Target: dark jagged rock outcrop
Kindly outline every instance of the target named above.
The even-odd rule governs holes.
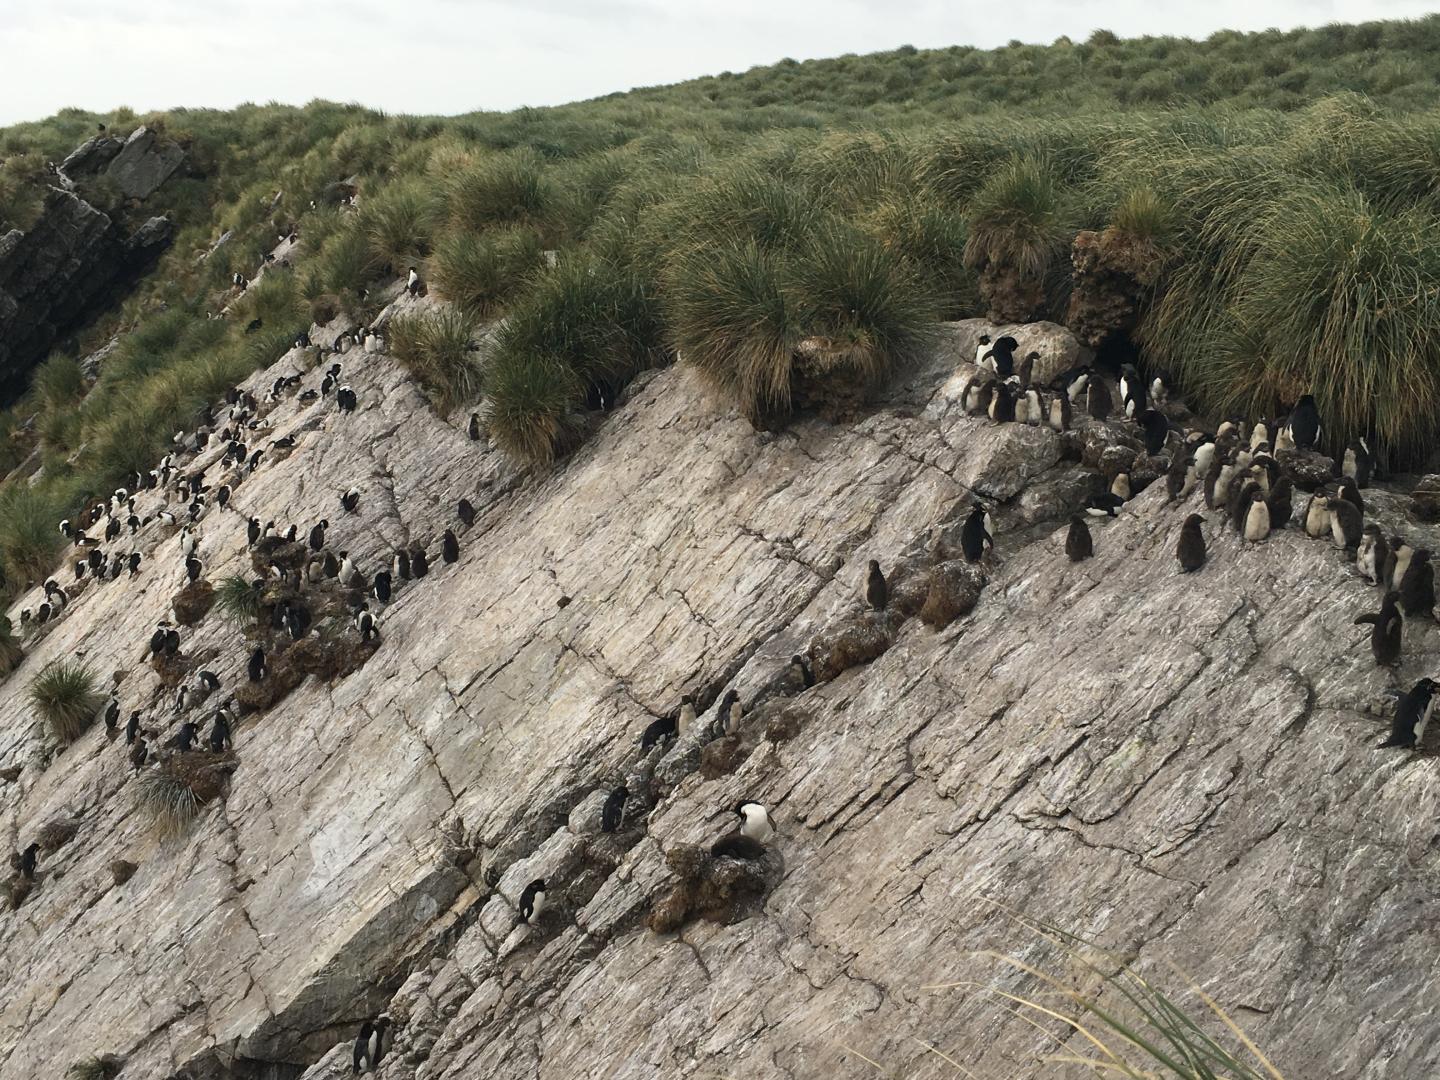
[[[0,238],[0,405],[7,404],[24,391],[30,369],[67,333],[109,302],[151,266],[173,238],[173,225],[166,217],[152,217],[129,235],[113,218],[72,193],[52,187],[40,218],[28,232],[13,231]]]
[[[1073,287],[1065,322],[1082,344],[1095,347],[1133,328],[1137,319],[1141,300],[1157,282],[1165,263],[1164,253],[1155,243],[1110,226],[1101,232],[1083,230],[1075,237],[1072,247]]]

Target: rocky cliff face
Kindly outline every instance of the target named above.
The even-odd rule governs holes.
[[[1035,988],[980,952],[1011,949],[1044,963],[1045,949],[996,904],[1094,936],[1128,962],[1173,961],[1228,1007],[1288,1076],[1429,1076],[1440,1059],[1428,1012],[1437,936],[1437,789],[1430,755],[1378,750],[1386,688],[1434,670],[1435,627],[1413,623],[1400,673],[1376,669],[1353,618],[1377,603],[1338,550],[1292,529],[1248,545],[1215,518],[1205,570],[1181,577],[1172,552],[1183,514],[1156,483],[1095,530],[1095,558],[1073,565],[1063,557],[1064,521],[1096,483],[1075,444],[1124,440],[1094,424],[1078,439],[964,416],[958,400],[979,328],[956,326],[947,346],[853,427],[801,421],[782,433],[757,433],[676,368],[637,383],[575,458],[550,475],[518,475],[458,417],[440,421],[389,357],[353,351],[340,359],[360,401],[353,416],[288,395],[264,441],[295,435],[202,522],[207,579],[250,573],[245,520],[331,524],[329,542],[373,574],[399,545],[426,544],[435,563],[426,579],[401,585],[380,617],[382,645],[357,672],[328,682],[315,677],[237,727],[231,787],[179,839],[158,839],[122,745],[96,727],[61,751],[35,721],[24,688],[48,660],[81,657],[164,737],[183,721],[142,653],[184,579],[177,535],[156,520],[129,542],[147,558],[137,578],[88,585],[0,688],[0,764],[24,768],[0,793],[8,839],[18,850],[55,818],[78,822],[75,839],[42,858],[36,886],[19,910],[0,916],[0,1078],[50,1076],[92,1053],[124,1056],[124,1077],[342,1077],[358,1021],[384,1010],[398,1022],[384,1078],[960,1076],[930,1045],[979,1075],[1066,1075],[1037,1061],[1055,1041],[1003,1009],[983,987]],[[660,934],[645,923],[675,881],[668,854],[728,831],[741,797],[766,802],[780,827],[756,899]],[[999,538],[977,606],[950,622],[913,614],[955,560],[956,531],[975,496],[992,503]],[[748,711],[736,742],[708,746],[699,732],[641,755],[640,731],[692,693],[705,713],[732,686]],[[218,608],[181,635],[185,662],[218,672],[224,696],[245,682],[248,642]],[[896,599],[882,616],[863,613],[858,593],[871,557],[889,572]],[[461,495],[478,510],[453,566],[437,557]],[[544,876],[552,905],[535,928],[516,925],[519,892]],[[619,832],[598,831],[604,794],[623,780],[632,794]],[[1419,537],[1400,500],[1371,492],[1372,517]],[[827,679],[805,691],[786,662],[813,645]],[[308,363],[297,351],[251,381],[258,394]],[[139,866],[120,886],[107,868],[119,858]],[[351,484],[362,490],[356,515],[338,505]]]
[[[0,405],[7,404],[24,392],[31,368],[65,335],[106,305],[154,263],[173,238],[173,224],[163,216],[151,217],[133,231],[65,187],[52,187],[39,220],[26,233],[15,230],[0,237]],[[144,200],[154,193],[184,161],[184,151],[141,126],[126,140],[100,135],[79,146],[61,165],[62,182],[103,174],[127,199]]]

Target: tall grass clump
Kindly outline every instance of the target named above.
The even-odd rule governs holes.
[[[965,251],[965,263],[980,273],[982,294],[991,308],[992,316],[1001,322],[1033,318],[1045,303],[1047,286],[1057,270],[1064,270],[1066,247],[1073,231],[1063,188],[1049,159],[1032,156],[1016,156],[992,169],[989,178],[975,194],[968,207],[969,229]]]
[[[43,579],[54,566],[64,539],[58,530],[58,524],[64,513],[70,491],[53,492],[47,487],[30,487],[23,485],[12,485],[0,491],[0,548],[2,552],[5,580],[18,584]]]
[[[367,239],[373,264],[378,268],[389,268],[391,273],[403,274],[408,266],[417,265],[430,254],[436,215],[434,192],[417,180],[394,183],[378,194],[362,208],[357,226]]]
[[[85,381],[78,359],[59,353],[52,355],[35,369],[32,378],[32,391],[41,407],[48,412],[53,412],[73,406],[84,395]]]
[[[542,263],[542,246],[538,234],[527,228],[513,228],[481,234],[459,231],[448,233],[440,241],[431,263],[432,274],[439,293],[477,319],[493,318],[527,285],[530,277]]]
[[[1093,1070],[1095,1075],[1121,1076],[1135,1080],[1284,1080],[1282,1074],[1218,1003],[1191,982],[1190,989],[1204,1009],[1187,1008],[1158,985],[1083,937],[1019,918],[1020,923],[1059,952],[1070,971],[1062,976],[1017,958],[998,954],[989,954],[1007,966],[1036,980],[1043,990],[1035,995],[982,987],[1011,1007],[1012,1011],[1046,1033],[1046,1021],[1057,1021],[1078,1039],[1080,1046],[1072,1051],[1065,1036],[1054,1037],[1061,1050],[1044,1059],[1054,1065],[1077,1065]],[[1075,976],[1098,988],[1098,994],[1075,988]],[[957,986],[943,985],[925,988],[944,991]],[[974,983],[958,985],[973,990]]]
[[[780,256],[769,254],[753,241],[715,248],[697,249],[673,264],[668,288],[669,310],[678,355],[754,423],[762,423],[769,414],[788,412],[791,403],[793,351],[801,336],[784,293],[788,267]]]
[[[399,316],[388,325],[389,349],[424,387],[441,415],[446,415],[459,404],[478,400],[482,389],[483,373],[474,344],[475,324],[462,312],[451,307],[429,313]]]
[[[61,744],[73,742],[93,721],[102,702],[92,673],[85,665],[65,660],[57,660],[50,663],[37,674],[32,682],[29,693],[31,703]]]
[[[579,410],[584,394],[583,383],[572,368],[563,360],[553,356],[539,356],[503,349],[498,351],[490,365],[483,420],[491,437],[505,454],[515,460],[546,466],[571,447],[579,431]]]
[[[163,760],[155,767],[141,772],[136,779],[137,795],[140,806],[150,814],[158,833],[165,839],[173,838],[185,832],[198,816],[202,809],[223,792],[226,778],[235,766],[233,754],[215,755],[198,751],[176,753]]]
[[[1237,324],[1254,332],[1250,340],[1232,339],[1211,381],[1227,405],[1244,408],[1250,416],[1292,404],[1301,393],[1312,392],[1323,414],[1338,433],[1373,433],[1381,444],[1405,457],[1422,457],[1440,431],[1440,254],[1433,242],[1440,218],[1416,208],[1393,212],[1374,206],[1358,191],[1317,187],[1298,191],[1262,215],[1257,229],[1254,255],[1238,278],[1231,300]]]
[[[216,605],[234,621],[243,624],[253,623],[259,619],[261,612],[260,593],[248,579],[238,575],[233,575],[223,579],[216,588]]]
[[[522,152],[491,156],[454,174],[445,182],[445,198],[451,225],[474,232],[501,224],[521,224],[544,227],[553,220],[559,196],[545,171],[545,166],[538,154]]]

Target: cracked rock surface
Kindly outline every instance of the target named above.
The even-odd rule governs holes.
[[[977,989],[927,990],[941,983],[1034,987],[978,951],[1036,951],[997,903],[1095,938],[1128,961],[1171,960],[1226,1006],[1288,1076],[1430,1076],[1440,1061],[1440,1036],[1427,1022],[1439,933],[1440,795],[1433,756],[1378,752],[1385,689],[1433,670],[1440,638],[1428,622],[1408,627],[1405,665],[1396,676],[1374,666],[1355,616],[1378,602],[1336,548],[1291,529],[1248,545],[1215,521],[1203,572],[1179,576],[1173,548],[1184,514],[1153,484],[1112,521],[1093,523],[1094,559],[1065,561],[1065,522],[1088,486],[1060,435],[965,417],[958,401],[977,329],[965,324],[953,344],[854,426],[807,421],[759,434],[679,368],[642,380],[573,458],[549,475],[518,475],[489,444],[466,438],[467,409],[441,420],[391,358],[353,351],[340,359],[361,403],[353,416],[286,397],[263,441],[296,434],[294,453],[262,464],[201,527],[207,579],[250,573],[245,518],[301,527],[329,518],[329,544],[373,574],[399,545],[425,544],[434,562],[425,580],[400,584],[380,617],[381,646],[358,671],[327,685],[311,676],[269,710],[240,720],[231,786],[180,839],[161,843],[137,803],[124,746],[96,726],[59,752],[33,716],[24,688],[49,659],[78,656],[167,737],[182,721],[141,654],[185,577],[177,534],[154,521],[132,543],[146,558],[139,577],[89,585],[0,687],[0,766],[24,768],[0,793],[6,839],[17,850],[55,817],[79,821],[74,840],[42,859],[36,887],[19,910],[0,915],[0,1078],[49,1076],[90,1054],[123,1054],[126,1077],[218,1077],[350,1075],[349,1042],[360,1019],[386,1010],[398,1033],[380,1075],[407,1079],[875,1076],[955,1077],[923,1040],[982,1076],[1034,1075],[1055,1043]],[[943,546],[978,495],[992,501],[999,535],[977,604],[939,629],[887,612],[894,639],[880,656],[803,692],[787,673],[788,658],[860,611],[867,559],[889,568]],[[758,916],[655,935],[643,921],[672,883],[666,851],[723,835],[742,796],[770,807],[782,869]],[[702,732],[641,755],[639,733],[691,692],[705,714],[732,685],[748,709],[730,771],[701,775]],[[182,648],[233,688],[244,678],[248,643],[218,607],[182,634]],[[596,833],[597,795],[624,781],[632,794],[618,833]],[[437,556],[461,495],[478,510],[453,567]],[[549,880],[549,908],[535,927],[517,925],[518,895],[537,876]],[[259,397],[277,376],[305,370],[298,350],[249,381]],[[1409,532],[1401,500],[1375,495],[1382,518]],[[338,506],[351,484],[362,489],[358,515]],[[109,869],[118,859],[138,867],[122,885]]]

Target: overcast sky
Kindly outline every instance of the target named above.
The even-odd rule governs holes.
[[[1258,29],[1417,16],[1440,7],[1436,0],[959,0],[0,0],[0,125],[45,117],[68,105],[103,111],[126,104],[141,112],[181,105],[229,107],[245,101],[303,103],[317,97],[404,112],[444,114],[560,103],[616,91],[773,62],[877,51],[907,44],[926,48],[964,43],[989,48],[1009,41],[1047,42],[1062,34],[1080,39],[1099,26],[1127,36],[1158,32],[1202,37],[1219,28]]]

